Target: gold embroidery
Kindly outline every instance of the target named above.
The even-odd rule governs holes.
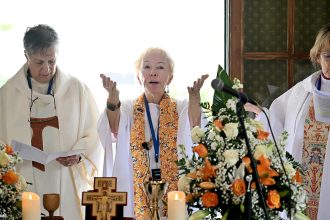
[[[321,185],[323,170],[323,163],[325,158],[325,154],[329,132],[329,124],[321,122],[316,121],[314,112],[313,99],[309,107],[309,111],[306,117],[304,128],[304,140],[303,153],[302,160],[305,173],[304,180],[304,188],[306,189],[308,201],[307,202],[307,213],[311,220],[316,220],[317,218],[319,202]]]
[[[147,204],[147,198],[143,189],[143,183],[149,179],[148,165],[146,152],[142,147],[142,143],[145,142],[145,112],[144,95],[141,95],[135,103],[133,112],[134,122],[131,131],[130,142],[133,166],[134,188],[134,206],[135,216],[137,220],[141,220],[150,219],[151,214]],[[168,191],[177,190],[178,170],[176,162],[177,160],[177,143],[178,121],[178,116],[176,103],[165,93],[164,96],[160,103],[159,129],[160,157],[162,179],[169,183]],[[165,195],[163,199],[167,199]]]

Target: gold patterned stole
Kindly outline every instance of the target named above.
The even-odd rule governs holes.
[[[133,114],[134,122],[131,130],[130,143],[133,167],[134,199],[134,209],[136,220],[146,220],[151,218],[151,213],[147,201],[147,197],[145,193],[143,184],[150,176],[146,151],[143,149],[142,144],[145,140],[145,112],[144,95],[141,95],[134,104]],[[169,183],[168,190],[169,191],[177,190],[178,172],[178,168],[176,162],[178,157],[177,154],[177,144],[178,122],[177,104],[165,93],[160,103],[159,128],[159,139],[161,171],[162,180],[164,180]],[[167,199],[165,195],[163,199]]]
[[[311,220],[317,220],[318,209],[319,203],[321,184],[323,172],[323,168],[328,138],[330,125],[328,123],[320,122],[315,120],[315,114],[314,110],[313,97],[308,112],[305,122],[304,129],[304,142],[302,160],[305,173],[304,180],[304,188],[306,189],[308,201],[307,202],[307,213]]]

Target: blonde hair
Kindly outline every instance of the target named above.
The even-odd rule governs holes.
[[[169,66],[169,71],[171,76],[173,76],[174,68],[174,63],[172,59],[167,52],[163,49],[156,47],[152,47],[148,48],[144,51],[142,53],[136,61],[135,63],[136,73],[138,77],[140,71],[143,60],[145,56],[152,52],[159,52],[168,60]]]
[[[328,23],[328,24],[322,27],[319,31],[316,37],[316,39],[313,47],[311,48],[310,53],[310,59],[314,66],[319,66],[318,59],[322,50],[327,49],[325,48],[330,49],[330,23]]]

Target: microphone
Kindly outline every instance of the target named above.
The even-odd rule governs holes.
[[[148,164],[148,168],[147,173],[146,173],[144,178],[143,181],[144,182],[146,177],[147,177],[148,172],[150,174],[150,162],[149,150],[150,150],[149,146],[147,142],[143,142],[142,145],[142,146],[147,152]],[[149,180],[150,181],[152,180],[151,175],[150,175]]]
[[[239,92],[226,85],[225,85],[223,81],[219,79],[214,79],[213,81],[212,79],[211,85],[213,89],[219,92],[222,91],[238,98],[244,104],[248,102],[257,106],[259,106],[257,102],[247,96],[245,93]]]

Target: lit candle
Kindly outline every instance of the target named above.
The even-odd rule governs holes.
[[[186,218],[186,208],[185,193],[181,191],[172,191],[168,193],[168,220],[185,220]]]
[[[36,193],[30,192],[23,192],[22,195],[22,212],[23,220],[39,220],[41,219],[40,202],[40,198]]]

